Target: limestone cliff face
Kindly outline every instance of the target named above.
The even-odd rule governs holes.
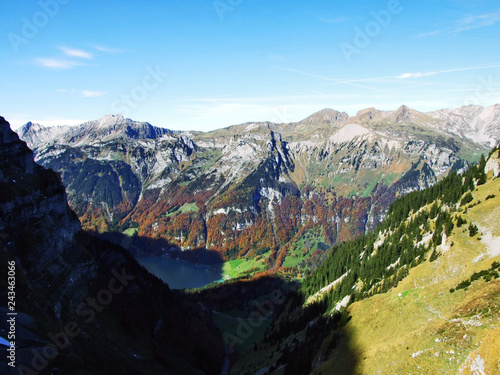
[[[18,314],[18,327],[16,339],[16,365],[23,366],[24,373],[58,373],[101,374],[179,374],[220,373],[224,351],[219,335],[211,324],[210,317],[196,306],[190,305],[158,279],[147,272],[122,248],[95,239],[83,232],[76,214],[68,206],[64,187],[58,174],[35,164],[31,151],[10,128],[4,118],[0,117],[0,263],[6,272],[8,262],[14,261],[16,266],[16,301],[15,310]],[[47,345],[55,343],[53,337],[62,337],[69,322],[77,324],[76,334],[61,341],[56,355],[47,355]],[[7,302],[7,276],[3,271],[0,283],[1,315],[5,317]],[[19,373],[7,365],[5,348],[0,346],[0,374]],[[7,337],[8,326],[5,318],[0,323],[0,336]]]
[[[495,177],[495,178],[500,176],[500,154],[497,147],[497,150],[491,154],[486,164],[485,171],[486,174],[492,173],[493,177]]]

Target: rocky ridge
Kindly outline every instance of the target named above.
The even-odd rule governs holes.
[[[172,132],[119,117],[108,116],[70,129],[61,135],[61,128],[55,129],[52,138],[42,137],[40,143],[27,125],[18,131],[35,149],[36,161],[61,173],[71,204],[87,229],[121,231],[135,227],[139,236],[165,240],[184,249],[203,247],[218,251],[226,258],[264,256],[266,260],[259,268],[279,267],[296,262],[289,253],[304,253],[308,259],[318,249],[350,239],[375,227],[384,216],[384,212],[396,196],[432,185],[451,170],[461,170],[489,149],[499,136],[500,120],[495,107],[464,107],[446,112],[424,113],[403,106],[395,111],[362,110],[355,117],[328,108],[297,123],[279,124],[267,122],[242,124],[210,132]],[[313,240],[306,250],[292,246],[308,231],[312,231]],[[456,120],[457,113],[468,113],[467,119]]]

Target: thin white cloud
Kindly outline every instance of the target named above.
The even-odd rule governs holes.
[[[59,48],[65,55],[73,57],[88,59],[93,59],[93,58],[92,54],[83,50],[76,49],[63,47],[59,47]]]
[[[57,89],[56,92],[59,93],[66,93],[73,96],[77,95],[82,98],[88,98],[99,97],[107,94],[107,92],[91,90],[82,90],[70,89],[72,90],[64,89]]]
[[[40,58],[36,60],[37,64],[43,67],[54,69],[70,69],[80,65],[79,63],[71,60],[60,59],[56,58]]]
[[[30,121],[34,123],[38,123],[46,126],[69,125],[76,125],[81,124],[85,122],[85,120],[77,119],[73,119],[57,117],[37,116],[30,113],[6,113],[5,118],[11,125],[14,130],[19,128],[25,124]]]
[[[433,30],[435,31],[426,32],[418,34],[417,37],[418,38],[428,37],[438,35],[443,33],[443,30]]]
[[[450,27],[439,30],[436,30],[428,32],[424,32],[417,35],[417,37],[428,37],[442,34],[446,34],[446,35],[459,33],[470,30],[490,26],[500,22],[500,9],[496,11],[479,15],[469,16],[463,18],[455,22]]]
[[[207,122],[219,123],[218,127],[242,123],[250,121],[269,121],[277,123],[285,123],[301,120],[315,112],[327,107],[342,110],[348,110],[343,102],[351,102],[362,103],[366,95],[340,93],[334,94],[312,93],[303,93],[305,94],[255,97],[229,97],[225,96],[213,97],[205,97],[176,100],[172,102],[176,112],[190,117],[192,124],[198,122],[202,123]],[[371,99],[376,99],[377,95],[370,95]]]
[[[323,85],[349,84],[360,82],[365,82],[382,80],[391,79],[396,79],[400,80],[418,78],[431,76],[453,72],[464,71],[478,70],[492,68],[500,67],[500,64],[494,64],[494,65],[460,68],[443,70],[427,72],[415,72],[405,73],[395,76],[390,76],[376,77],[348,80],[340,81],[342,80],[335,80],[335,82],[328,83]]]
[[[280,70],[282,70],[292,72],[324,80],[330,81],[333,83],[325,84],[326,85],[339,84],[344,83],[357,87],[373,91],[388,93],[387,91],[367,86],[363,85],[360,85],[354,82],[358,82],[356,81],[344,81],[337,79],[332,78],[301,71],[296,69],[285,68],[277,67],[273,67]]]
[[[45,126],[51,126],[72,125],[78,125],[83,123],[89,120],[74,119],[55,117],[36,117],[30,121],[41,124]]]
[[[99,45],[97,45],[93,46],[93,48],[99,51],[110,54],[115,54],[120,53],[127,52],[127,50],[115,48],[108,47]]]
[[[500,9],[495,12],[467,17],[459,21],[458,25],[453,28],[449,33],[457,33],[473,29],[489,26],[495,24],[500,21]]]
[[[430,76],[437,74],[436,72],[429,72],[425,73],[421,72],[415,72],[413,73],[405,73],[401,75],[398,77],[396,78],[402,79],[415,78],[419,78],[423,77]]]
[[[86,90],[82,90],[80,93],[82,98],[90,98],[102,96],[106,94],[106,92],[98,91]]]

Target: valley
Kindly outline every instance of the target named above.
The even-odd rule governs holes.
[[[196,1],[38,1],[2,1],[2,43],[0,107],[0,375],[500,375],[500,48],[500,5],[494,1],[254,1],[232,0]]]
[[[88,139],[76,146],[57,139],[35,149],[34,159],[59,171],[68,188],[68,197],[87,232],[81,231],[76,215],[68,208],[64,211],[65,191],[54,173],[33,163],[31,151],[5,129],[3,176],[13,176],[8,159],[20,157],[14,180],[3,179],[4,200],[2,218],[12,215],[15,197],[30,192],[36,196],[51,194],[58,198],[46,214],[63,224],[62,235],[54,238],[39,220],[33,234],[3,228],[1,238],[12,250],[3,253],[2,257],[16,256],[28,281],[40,272],[34,257],[52,265],[54,250],[62,252],[74,271],[51,265],[52,278],[64,280],[78,276],[84,286],[82,269],[105,270],[112,265],[125,264],[141,277],[134,299],[147,300],[152,318],[144,322],[153,338],[143,337],[145,345],[115,356],[115,360],[136,366],[150,350],[145,343],[161,340],[167,351],[162,360],[148,359],[148,367],[163,366],[177,373],[195,373],[198,367],[215,374],[223,366],[228,374],[272,374],[277,375],[328,374],[415,373],[474,374],[477,368],[494,373],[497,369],[499,268],[500,259],[497,218],[500,205],[500,151],[478,143],[430,137],[418,147],[418,153],[389,151],[389,164],[398,168],[380,170],[362,153],[359,164],[350,165],[352,176],[342,172],[325,188],[321,174],[299,172],[310,182],[302,185],[295,178],[301,156],[292,156],[290,144],[266,125],[262,137],[267,148],[257,166],[253,157],[241,162],[236,176],[233,166],[217,177],[227,150],[209,156],[218,159],[202,173],[214,168],[210,177],[194,174],[201,142],[208,134],[198,134],[194,142],[168,131],[156,139],[159,130],[148,130],[138,141],[128,126],[137,127],[137,123],[119,119],[112,131],[104,130],[115,147],[136,148],[153,143],[155,150],[182,146],[189,158],[172,176],[162,169],[163,185],[144,185],[145,178],[123,160],[127,153],[112,156],[105,144],[98,147],[109,156],[100,158]],[[335,131],[334,138],[343,140],[339,147],[356,160],[356,152],[367,147],[366,133],[348,124]],[[42,318],[33,306],[40,306],[50,317],[51,328],[61,324],[61,317],[50,314],[51,297],[40,290],[38,296],[28,297],[30,287],[21,288],[30,306],[23,310],[37,321]],[[70,342],[80,353],[72,357],[58,355],[49,368],[85,357],[87,340]],[[187,330],[176,349],[170,348],[171,338],[162,329],[162,316],[168,316],[171,331]],[[131,302],[124,296],[120,303],[98,318],[106,321]],[[86,125],[70,133],[78,141],[93,134]],[[367,185],[363,193],[350,194],[348,180]],[[110,344],[92,326],[85,330],[107,348]],[[30,205],[47,198],[31,198],[22,219],[31,224]],[[125,341],[133,334],[130,321],[123,323]],[[29,327],[42,341],[48,328]],[[191,341],[193,330],[204,331],[202,342]],[[166,307],[173,305],[190,314],[183,318]],[[81,367],[83,372],[102,363],[100,358]],[[56,287],[74,293],[70,283],[61,281]],[[343,164],[331,161],[322,166],[325,171]],[[66,319],[75,314],[70,305],[63,308]],[[356,129],[353,140],[345,141],[346,134]],[[33,350],[29,342],[21,342],[24,351]],[[368,176],[365,182],[354,180],[364,172]],[[126,212],[113,211],[107,201],[115,205]],[[184,355],[173,361],[175,349]],[[20,229],[17,219],[7,225]],[[224,139],[232,128],[220,130]],[[481,150],[486,150],[486,156],[474,156]],[[66,253],[78,247],[83,253]],[[260,145],[252,134],[253,147]],[[129,319],[138,313],[132,308]],[[402,108],[407,117],[412,110]],[[239,141],[237,148],[249,146]],[[107,123],[96,128],[108,129]],[[415,147],[411,140],[405,147]],[[42,285],[51,285],[48,278]]]

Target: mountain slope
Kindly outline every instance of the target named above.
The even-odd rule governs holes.
[[[281,368],[282,374],[353,374],[398,373],[426,374],[431,373],[475,373],[481,369],[487,373],[498,373],[498,352],[500,337],[498,297],[500,293],[500,229],[497,218],[500,211],[500,178],[494,167],[500,167],[498,147],[488,158],[462,175],[451,175],[431,188],[405,196],[392,205],[387,217],[374,233],[370,233],[352,242],[335,246],[323,264],[304,280],[300,293],[291,297],[262,339],[233,366],[231,373],[253,373],[265,368]],[[270,357],[264,353],[277,353]]]
[[[30,126],[20,130],[20,134],[35,147],[36,161],[59,172],[68,191],[69,202],[88,230],[123,232],[136,227],[138,236],[164,240],[181,249],[204,248],[217,251],[227,259],[241,258],[251,263],[260,254],[262,261],[253,269],[253,273],[270,269],[302,273],[318,264],[324,256],[324,249],[336,243],[352,239],[375,227],[384,217],[388,206],[396,197],[434,184],[453,170],[461,170],[489,149],[486,143],[476,143],[466,137],[458,137],[440,127],[440,119],[403,106],[397,110],[386,112],[368,109],[353,117],[333,110],[323,110],[297,123],[286,124],[262,123],[248,123],[206,133],[194,132],[173,132],[118,117],[110,116],[72,128],[62,135],[56,129],[52,139],[37,143]],[[500,121],[496,116],[489,116],[487,129],[500,129]],[[310,240],[304,243],[303,237],[307,232]]]
[[[16,370],[8,365],[6,348],[2,346],[0,364],[2,374],[26,373],[119,374],[185,374],[220,373],[224,352],[217,330],[210,324],[211,318],[196,305],[189,303],[144,269],[122,248],[94,239],[82,231],[77,217],[68,207],[64,188],[57,174],[34,163],[33,154],[11,129],[4,119],[0,119],[0,260],[5,266],[0,283],[1,313],[6,318],[7,306],[16,312]],[[15,289],[11,284],[7,285],[7,264],[15,269]],[[6,319],[1,319],[0,335],[6,338],[11,329]]]
[[[485,108],[481,106],[473,106],[475,105],[463,106],[454,110],[447,109],[431,112],[428,114],[442,121],[442,125],[447,132],[459,135],[461,137],[468,138],[477,142],[488,143],[492,146],[500,139],[500,130],[494,125],[500,117],[500,105],[499,104]]]
[[[424,374],[431,373],[456,374],[499,373],[500,331],[499,319],[500,315],[500,279],[498,275],[500,271],[500,229],[497,218],[500,213],[500,180],[496,179],[481,187],[473,195],[472,208],[462,215],[464,219],[478,226],[480,233],[471,238],[467,229],[457,228],[438,250],[444,252],[435,262],[426,262],[409,271],[409,275],[389,292],[355,303],[348,309],[351,319],[346,327],[348,337],[326,362],[317,367],[311,374],[327,373],[344,365],[342,352],[349,346],[349,351],[354,351],[359,359],[355,374],[384,373],[401,373]],[[449,292],[472,278],[477,278],[468,288]],[[473,277],[486,270],[491,270],[491,276]],[[486,200],[491,194],[497,197]]]

